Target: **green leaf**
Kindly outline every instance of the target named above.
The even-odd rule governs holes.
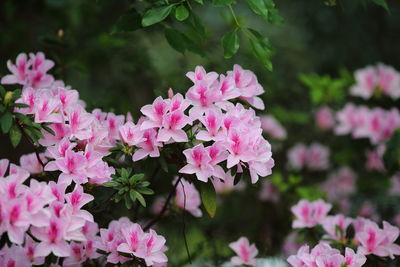
[[[141,28],[142,27],[141,22],[141,17],[139,13],[137,12],[135,8],[131,7],[124,13],[119,17],[112,30],[111,33],[131,32]]]
[[[370,0],[377,5],[381,6],[388,11],[389,11],[389,8],[387,4],[386,0]]]
[[[269,40],[256,31],[252,29],[248,29],[252,36],[251,35],[249,39],[252,50],[254,55],[263,63],[264,67],[270,71],[272,71],[272,63],[270,59],[270,57],[272,53],[272,49],[270,45]]]
[[[189,16],[189,12],[187,8],[183,5],[181,5],[177,7],[175,11],[175,16],[178,21],[182,21],[186,20]]]
[[[164,6],[148,9],[150,10],[147,10],[143,17],[142,22],[142,26],[145,27],[155,24],[162,21],[169,15],[172,10],[174,6],[172,5],[167,5],[169,6]]]
[[[12,106],[19,108],[28,108],[31,106],[23,103],[14,103]]]
[[[102,184],[104,187],[115,187],[119,185],[119,183],[114,181],[109,181],[111,182],[106,182]]]
[[[0,95],[3,99],[4,95],[5,97],[6,91],[4,87],[0,85]]]
[[[239,47],[239,40],[237,32],[237,29],[227,33],[222,37],[221,41],[224,51],[224,57],[226,58],[230,58],[238,51]]]
[[[212,183],[202,183],[201,186],[201,199],[204,206],[207,212],[212,219],[215,216],[216,212],[217,205],[216,204],[216,192]]]
[[[154,191],[153,190],[149,188],[144,187],[142,188],[138,188],[138,190],[136,190],[142,194],[147,195],[153,195],[154,193]]]
[[[212,3],[213,6],[226,6],[231,4],[236,0],[213,0]]]
[[[124,194],[125,206],[129,209],[131,209],[133,205],[131,204],[133,204],[128,194],[126,194],[125,196]]]
[[[259,15],[265,20],[269,22],[268,10],[263,0],[246,0],[248,4],[255,14]]]
[[[8,133],[11,127],[13,122],[13,118],[11,112],[7,111],[6,114],[5,112],[1,118],[1,126],[3,133]]]
[[[202,5],[204,4],[203,0],[193,0],[196,2]]]
[[[142,173],[138,174],[136,174],[131,177],[136,181],[138,181],[144,178],[144,174]]]
[[[10,140],[13,147],[18,147],[16,146],[20,143],[22,135],[21,131],[18,126],[19,125],[13,124],[10,130],[9,136],[10,134]]]
[[[166,28],[165,31],[165,36],[170,46],[177,51],[181,53],[184,53],[186,49],[185,43],[185,39],[182,33],[174,29],[168,28]]]
[[[136,191],[135,190],[135,194],[137,199],[143,207],[146,207],[146,202],[144,198],[141,194]]]
[[[130,193],[130,197],[133,202],[136,201],[136,193],[134,189],[131,189],[129,193]]]

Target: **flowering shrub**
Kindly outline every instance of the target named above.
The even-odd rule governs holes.
[[[20,53],[15,64],[8,61],[8,67],[12,74],[2,77],[1,84],[17,84],[22,86],[21,94],[11,91],[2,93],[4,107],[10,109],[11,123],[4,114],[1,121],[5,133],[16,126],[16,130],[9,133],[16,146],[22,134],[32,143],[35,153],[20,157],[20,166],[10,164],[6,158],[1,161],[1,232],[7,235],[7,244],[2,248],[1,259],[4,266],[51,263],[56,256],[56,264],[68,266],[87,262],[132,263],[149,266],[166,264],[168,260],[165,254],[168,248],[165,238],[151,229],[163,216],[174,194],[176,206],[198,217],[202,216],[201,201],[212,218],[215,213],[215,187],[217,191],[234,186],[234,176],[249,176],[252,183],[256,183],[260,177],[269,176],[274,165],[270,144],[262,135],[261,120],[247,104],[263,110],[265,105],[258,96],[263,93],[263,89],[252,72],[237,65],[225,75],[206,71],[201,66],[186,75],[194,83],[185,96],[169,91],[169,98],[157,97],[153,103],[141,108],[142,117],[135,123],[130,115],[118,115],[98,109],[89,112],[79,97],[79,93],[47,73],[55,64],[41,53],[28,55]],[[173,183],[173,188],[156,216],[143,227],[124,217],[111,221],[107,228],[99,228],[93,217],[93,190],[97,187],[112,187],[113,193],[109,199],[124,200],[127,209],[137,206],[136,199],[141,205],[146,206],[144,195],[150,195],[154,193],[144,175],[122,165],[161,157],[170,164],[177,167],[177,176]],[[239,255],[238,263],[253,264],[257,250],[247,242],[246,252],[239,243],[230,245]],[[195,179],[204,183],[202,201],[194,183]],[[6,100],[10,93],[15,101]],[[28,126],[32,126],[36,131],[31,133]]]

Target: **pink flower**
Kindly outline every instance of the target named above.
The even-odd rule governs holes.
[[[255,266],[256,262],[255,256],[256,257],[258,253],[258,251],[255,245],[253,244],[250,245],[249,240],[245,237],[241,237],[240,239],[235,242],[229,244],[229,247],[238,255],[231,258],[231,263],[235,265],[240,265],[244,264],[246,265]]]
[[[44,54],[42,52],[38,52],[37,54],[30,53],[31,70],[28,72],[28,76],[29,86],[33,87],[34,88],[44,88],[50,86],[54,80],[53,76],[46,73],[49,70],[54,66],[54,62],[45,58]]]
[[[15,66],[9,59],[7,62],[7,66],[9,70],[12,74],[9,74],[5,76],[1,79],[1,83],[4,84],[13,84],[28,85],[28,70],[31,64],[31,63],[28,59],[26,54],[22,53],[17,56],[16,62]]]
[[[261,126],[263,130],[264,131],[272,137],[279,140],[283,140],[287,138],[287,133],[285,129],[281,124],[280,122],[276,120],[276,118],[270,115],[265,115],[260,118],[261,120]]]
[[[351,94],[355,96],[359,96],[365,99],[366,99],[370,98],[373,94],[377,83],[379,79],[374,67],[370,66],[367,67],[356,71],[355,73],[355,77],[357,84],[352,87],[351,90]]]
[[[352,223],[352,219],[348,218],[341,214],[337,214],[339,215],[332,216],[328,216],[324,219],[323,220],[321,224],[323,228],[327,233],[329,238],[341,241],[345,238],[347,229],[350,224]],[[337,230],[340,229],[340,231]]]
[[[299,170],[305,167],[306,166],[307,154],[308,151],[306,146],[303,144],[297,144],[288,151],[288,158],[289,164],[293,169],[298,170]]]
[[[204,148],[203,144],[199,144],[193,148],[184,150],[183,153],[186,157],[187,163],[184,167],[179,170],[179,173],[192,174],[196,174],[198,180],[205,182],[207,182],[209,177],[213,174],[213,169],[210,165],[211,158],[209,155],[208,151]]]
[[[162,97],[158,97],[154,100],[153,104],[146,105],[139,110],[146,116],[147,120],[143,121],[141,125],[141,130],[144,130],[152,128],[160,128],[162,125],[164,116],[168,112],[169,106],[168,101],[164,100]]]
[[[154,230],[150,229],[149,232],[144,234],[139,246],[137,252],[133,253],[136,257],[143,258],[147,266],[151,266],[153,265],[167,263],[168,259],[164,252],[168,249],[165,245],[166,241],[164,237],[157,234]]]
[[[49,220],[49,225],[46,227],[37,228],[35,227],[31,229],[32,233],[35,237],[41,241],[37,247],[36,246],[35,257],[44,257],[52,253],[59,257],[65,257],[70,255],[70,250],[68,244],[64,239],[66,228],[66,221],[62,218],[53,218]]]
[[[37,123],[49,122],[54,123],[59,123],[63,122],[63,118],[62,114],[58,113],[59,104],[61,104],[55,99],[44,95],[40,97],[35,105],[35,120],[33,120]]]
[[[186,98],[190,100],[193,106],[189,111],[190,118],[196,119],[200,118],[205,112],[211,109],[214,109],[215,107],[214,103],[218,101],[219,99],[218,91],[214,90],[214,87],[204,80],[200,80],[191,87],[186,94]]]
[[[383,144],[378,146],[375,150],[367,150],[366,153],[366,159],[367,157],[366,165],[366,169],[370,171],[375,170],[379,172],[385,172],[386,170],[385,166],[383,162],[383,155],[386,149],[385,145]]]
[[[185,115],[182,111],[178,109],[165,115],[163,118],[162,127],[159,131],[158,135],[157,140],[161,142],[167,142],[171,140],[178,142],[187,142],[188,138],[184,130],[181,129],[191,122],[190,121],[189,117]]]
[[[334,125],[335,124],[334,115],[331,109],[327,107],[324,107],[320,108],[316,111],[315,116],[316,123],[319,128],[323,130],[327,130],[331,129]]]
[[[345,252],[345,261],[348,267],[359,267],[365,264],[366,260],[367,260],[365,256],[361,254],[357,253],[355,253],[353,249],[349,248],[346,247]]]
[[[233,70],[228,72],[228,76],[232,77],[235,83],[235,87],[240,91],[241,98],[242,98],[251,104],[255,108],[263,110],[265,107],[263,101],[257,96],[264,93],[264,90],[260,84],[258,83],[257,78],[254,73],[249,70],[245,70],[239,65],[235,64]]]
[[[130,224],[129,227],[121,229],[123,235],[126,243],[122,243],[118,246],[117,250],[121,252],[128,253],[136,253],[139,248],[142,238],[143,240],[144,233],[140,225],[136,224]]]
[[[200,130],[196,136],[197,140],[207,141],[211,141],[211,140],[215,141],[219,135],[219,132],[222,125],[222,116],[223,118],[222,112],[218,109],[214,109],[216,110],[210,110],[206,111],[205,115],[199,118],[200,122],[205,126],[206,130]]]
[[[307,165],[309,169],[314,170],[324,170],[328,168],[329,166],[329,157],[330,153],[329,148],[318,143],[314,143],[309,146],[307,154]]]
[[[241,180],[238,184],[234,185],[235,176],[232,176],[231,172],[229,170],[226,174],[225,172],[224,181],[219,178],[213,177],[212,182],[217,193],[220,194],[226,194],[234,190],[242,191],[246,186],[245,182]]]
[[[110,112],[110,113],[107,114],[107,118],[105,122],[107,126],[108,130],[108,134],[109,138],[113,139],[117,139],[119,136],[119,132],[118,134],[119,127],[123,125],[125,120],[125,116],[123,115],[115,115],[115,114]]]
[[[353,170],[346,166],[343,166],[338,170],[329,174],[328,179],[321,185],[321,189],[327,193],[327,197],[329,201],[333,202],[338,200],[343,199],[353,194],[356,190],[355,184],[357,177]]]
[[[91,124],[94,119],[93,115],[90,114],[85,111],[82,107],[78,106],[75,107],[75,108],[68,112],[67,116],[69,124],[69,126],[71,137],[75,137],[80,140],[88,139],[89,138],[91,134],[91,130],[89,129],[89,125]]]
[[[145,140],[143,137],[143,132],[139,129],[141,128],[133,123],[134,122],[129,121],[124,124],[124,125],[119,127],[119,134],[122,141],[130,146],[134,146]]]
[[[58,158],[54,161],[49,162],[45,167],[45,171],[51,171],[60,170],[62,173],[59,178],[59,181],[64,182],[64,181],[69,184],[72,180],[79,184],[87,182],[87,177],[84,171],[86,167],[87,161],[86,157],[84,156],[82,152],[75,152],[71,150],[67,150],[64,157]]]
[[[30,153],[32,154],[29,154],[21,156],[20,161],[20,166],[26,170],[31,174],[37,174],[42,172],[43,171],[43,167],[42,166],[39,162],[35,153]],[[43,153],[42,153],[39,155],[43,163],[46,163],[47,161]]]
[[[218,76],[218,74],[214,72],[209,72],[208,74],[202,66],[196,66],[195,71],[196,72],[189,72],[185,75],[194,83],[196,83],[203,80],[210,84],[211,84],[217,80]]]
[[[328,213],[332,207],[332,205],[327,203],[322,200],[318,200],[313,202],[310,202],[306,200],[301,200],[296,205],[291,208],[292,213],[296,216],[296,218],[292,225],[293,228],[308,228],[313,227],[318,224],[322,223]]]
[[[194,216],[196,217],[200,217],[202,216],[202,212],[200,208],[201,202],[200,195],[193,183],[190,183],[184,179],[181,179],[181,180],[176,189],[175,198],[175,204],[180,208],[189,212]]]
[[[161,143],[157,141],[157,134],[156,130],[152,129],[148,129],[143,131],[143,135],[144,141],[138,144],[139,149],[135,151],[132,157],[132,161],[137,161],[142,159],[148,156],[153,157],[159,157],[160,155],[159,149],[162,145]]]

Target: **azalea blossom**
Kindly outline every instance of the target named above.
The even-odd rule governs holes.
[[[235,242],[229,244],[229,246],[236,254],[237,255],[231,258],[231,263],[235,265],[242,265],[242,264],[246,265],[255,266],[256,262],[255,258],[258,254],[258,250],[254,244],[250,244],[248,239],[245,237],[241,237]]]

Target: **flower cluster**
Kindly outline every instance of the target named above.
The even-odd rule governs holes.
[[[325,230],[325,234],[319,246],[323,246],[323,250],[330,248],[328,243],[338,242],[345,245],[355,245],[360,259],[365,259],[364,255],[373,254],[382,257],[389,257],[393,259],[395,255],[400,255],[400,246],[395,244],[400,232],[399,228],[392,225],[385,221],[383,223],[383,228],[381,228],[374,222],[368,219],[361,217],[354,219],[346,217],[342,214],[338,214],[333,216],[326,216],[331,206],[321,201],[311,202],[302,199],[298,204],[292,207],[292,211],[297,218],[293,223],[293,228],[300,228],[313,227],[319,224]],[[288,262],[294,266],[343,266],[343,257],[336,256],[332,259],[325,258],[325,260],[335,260],[328,265],[322,261],[319,264],[316,256],[327,253],[316,253],[313,258],[305,255],[310,255],[308,246],[304,246],[298,250],[297,255],[289,257]],[[348,229],[351,225],[354,230],[354,234],[349,236]],[[313,206],[319,202],[320,212]],[[360,265],[352,265],[348,261],[346,266],[361,266],[365,261]],[[311,259],[317,265],[313,265],[307,261]],[[322,215],[317,218],[312,215],[317,213]],[[355,251],[351,251],[353,255]],[[328,253],[330,256],[332,253]]]
[[[140,118],[136,125],[131,121],[120,127],[121,141],[125,144],[135,147],[133,151],[133,162],[148,157],[160,157],[159,147],[176,142],[193,142],[195,147],[183,150],[187,163],[179,172],[185,174],[195,174],[198,180],[205,182],[212,177],[224,180],[227,174],[220,164],[226,161],[226,167],[230,169],[236,166],[238,172],[242,172],[244,168],[249,168],[252,183],[257,182],[259,176],[265,176],[269,175],[274,164],[270,144],[262,135],[261,123],[254,110],[246,108],[240,103],[233,104],[230,100],[237,98],[246,101],[257,108],[264,108],[262,100],[256,96],[264,91],[252,72],[235,65],[233,71],[229,71],[226,76],[212,72],[208,73],[201,67],[196,67],[195,71],[187,74],[194,84],[188,91],[184,97],[180,94],[175,95],[170,90],[169,99],[157,98],[152,104],[144,106],[141,110],[144,117]],[[210,145],[204,146],[210,141]]]
[[[131,260],[130,255],[132,255],[139,260],[144,260],[147,266],[166,264],[168,260],[164,252],[168,249],[165,245],[165,238],[157,234],[154,230],[150,229],[149,232],[144,232],[140,225],[132,222],[127,218],[123,217],[116,221],[117,220],[111,221],[107,228],[100,229],[101,240],[97,244],[97,248],[105,252],[109,253],[107,257],[107,262],[115,264],[119,263],[123,263]],[[126,255],[121,255],[121,253],[125,253]]]
[[[9,164],[8,160],[2,159],[0,163],[0,205],[1,209],[0,234],[7,233],[8,239],[14,244],[10,247],[5,246],[0,254],[6,263],[11,256],[20,266],[43,263],[45,257],[52,253],[59,257],[74,257],[74,243],[79,241],[79,246],[84,253],[80,253],[82,259],[98,257],[93,247],[97,232],[93,217],[88,211],[81,209],[84,205],[93,200],[93,196],[84,193],[81,185],[77,184],[71,192],[66,193],[67,183],[41,182],[31,178],[28,186],[24,184],[29,177],[29,171],[13,164]],[[11,254],[20,251],[21,253]],[[32,238],[28,238],[28,233]]]
[[[231,263],[235,265],[246,265],[255,266],[256,262],[255,258],[258,254],[258,250],[254,244],[250,244],[249,240],[245,237],[241,237],[240,239],[235,242],[229,243],[229,247],[238,255],[231,258]]]
[[[307,245],[302,246],[298,251],[296,255],[290,256],[287,261],[294,267],[359,267],[365,264],[366,260],[365,256],[359,253],[355,253],[351,248],[346,248],[343,256],[338,249],[333,248],[328,244],[324,243],[320,243],[310,250],[309,246]]]
[[[339,135],[352,134],[353,138],[369,138],[372,144],[377,144],[390,138],[395,130],[400,127],[400,114],[398,109],[394,108],[387,110],[377,107],[371,109],[365,106],[356,106],[351,103],[347,103],[343,109],[337,112],[336,116],[338,123],[335,127],[335,132]]]
[[[351,95],[362,97],[364,99],[368,99],[375,95],[379,96],[383,94],[388,96],[394,99],[400,98],[400,73],[394,69],[395,68],[380,63],[375,66],[368,66],[355,72],[356,83],[351,89]]]
[[[78,184],[86,183],[101,184],[109,180],[115,170],[101,159],[110,153],[109,150],[118,138],[118,128],[125,122],[125,116],[111,113],[105,113],[98,109],[90,113],[86,111],[84,102],[80,100],[78,92],[65,85],[62,81],[55,81],[51,75],[45,73],[54,65],[52,61],[45,58],[43,53],[38,52],[35,57],[32,53],[28,62],[25,54],[19,55],[15,66],[9,62],[9,67],[13,74],[4,77],[1,83],[17,83],[23,85],[22,96],[15,102],[25,104],[30,107],[17,109],[18,113],[33,115],[35,123],[52,123],[49,127],[56,135],[43,130],[44,138],[40,139],[39,143],[46,148],[45,157],[49,159],[44,171],[61,171],[60,181],[69,184],[73,181]],[[39,78],[32,80],[31,75]]]
[[[298,144],[293,147],[289,150],[287,155],[290,167],[296,170],[300,170],[304,168],[308,168],[310,170],[326,170],[329,166],[329,160],[330,152],[328,148],[318,143],[313,143],[308,147],[303,144]]]

